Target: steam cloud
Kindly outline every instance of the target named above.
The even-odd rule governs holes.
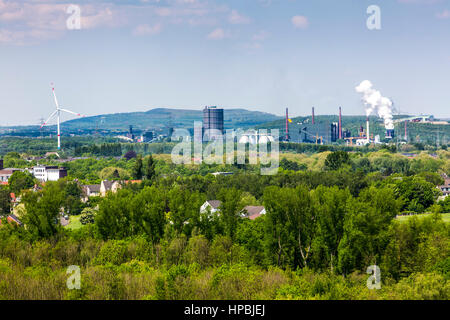
[[[377,112],[378,116],[384,119],[385,128],[388,130],[394,129],[392,110],[393,103],[389,98],[383,97],[379,91],[374,89],[372,83],[368,80],[363,80],[360,85],[355,88],[356,92],[364,94],[362,100],[365,106],[366,116],[368,116],[374,112]]]

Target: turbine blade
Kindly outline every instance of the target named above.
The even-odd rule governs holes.
[[[85,116],[78,113],[73,112],[69,110],[60,108],[60,110],[68,113],[73,114],[77,116],[83,117]]]
[[[49,117],[41,126],[40,128],[41,128],[46,125],[57,112],[57,110],[55,110]]]
[[[56,97],[55,90],[53,84],[52,85],[52,91],[54,98],[55,104],[57,108],[58,109],[59,109],[59,105]]]

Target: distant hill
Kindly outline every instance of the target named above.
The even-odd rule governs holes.
[[[202,121],[202,110],[189,110],[161,108],[157,108],[144,112],[137,112],[109,114],[88,117],[67,121],[63,123],[62,127],[71,131],[78,130],[88,130],[98,128],[101,130],[128,130],[128,126],[132,125],[134,129],[143,130],[147,129],[162,128],[169,126],[176,128],[193,128],[195,121]],[[242,109],[224,109],[224,124],[225,128],[246,128],[255,126],[267,122],[283,118],[281,117],[267,113]]]

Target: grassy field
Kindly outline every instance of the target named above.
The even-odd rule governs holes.
[[[80,221],[81,214],[76,216],[70,216],[69,224],[64,228],[66,228],[74,230],[77,229],[81,228],[83,226]]]
[[[449,223],[450,223],[450,213],[442,213],[442,218],[444,222]],[[408,216],[398,216],[396,219],[402,222],[405,221],[407,221],[412,215]],[[420,219],[426,217],[430,215],[430,213],[426,213],[422,214],[414,215]]]

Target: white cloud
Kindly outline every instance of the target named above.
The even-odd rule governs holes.
[[[153,35],[158,34],[160,33],[162,29],[162,26],[159,22],[158,24],[151,26],[147,24],[143,24],[136,27],[133,31],[133,35],[138,36]]]
[[[291,21],[295,28],[305,29],[306,28],[309,26],[309,22],[307,17],[299,15],[292,17]]]
[[[30,45],[39,43],[43,40],[56,39],[62,36],[68,31],[67,26],[67,19],[72,15],[66,12],[70,4],[55,3],[51,0],[25,3],[0,0],[0,21],[3,25],[1,29],[0,43],[18,45]],[[106,4],[92,5],[89,4],[81,6],[81,29],[90,29],[100,27],[112,27],[120,24],[121,20],[116,14],[111,5]]]
[[[234,23],[245,23],[248,18],[238,13],[230,15],[230,10],[226,5],[206,0],[141,0],[134,2],[106,0],[102,1],[95,1],[81,0],[77,1],[81,9],[81,30],[90,30],[100,28],[110,28],[123,27],[134,28],[138,34],[144,33],[151,34],[159,32],[155,24],[169,25],[180,24],[197,26],[202,25],[217,26],[219,21],[231,18]],[[31,0],[27,1],[11,0],[0,0],[0,44],[21,45],[30,45],[38,44],[45,40],[60,38],[74,31],[67,29],[67,20],[72,15],[66,12],[70,4],[69,0]],[[228,37],[224,31],[222,37],[219,31],[215,31],[210,38]]]
[[[232,24],[247,24],[251,21],[249,17],[239,14],[236,10],[232,10],[228,20]]]
[[[446,19],[450,18],[450,10],[444,10],[441,12],[436,14],[436,17],[440,19]]]
[[[223,39],[229,37],[229,35],[221,28],[217,28],[207,35],[207,38],[211,40],[218,40]]]

